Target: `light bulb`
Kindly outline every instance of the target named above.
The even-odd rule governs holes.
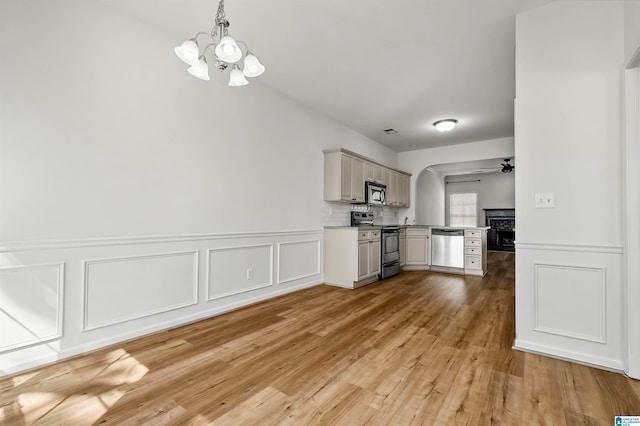
[[[224,36],[216,47],[215,49],[215,53],[218,58],[224,62],[230,63],[234,63],[240,60],[242,56],[242,51],[238,46],[233,38],[229,36]]]
[[[208,66],[204,57],[205,56],[201,56],[197,63],[196,63],[187,69],[190,74],[200,79],[208,81],[210,78],[208,72]]]
[[[256,77],[260,75],[265,71],[265,67],[261,64],[256,56],[249,52],[248,51],[244,61],[244,65],[243,74],[248,77]]]
[[[230,44],[226,44],[224,45],[223,46],[223,50],[225,54],[231,56],[235,51],[236,50],[234,46]]]
[[[239,68],[238,65],[235,65],[230,74],[230,79],[228,85],[233,87],[237,86],[241,86],[249,84],[242,72]]]
[[[179,58],[186,63],[190,65],[194,65],[198,62],[199,50],[197,43],[194,39],[184,41],[181,45],[174,48],[174,51]]]

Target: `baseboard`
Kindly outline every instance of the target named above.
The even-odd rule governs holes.
[[[596,357],[587,354],[565,350],[516,339],[512,349],[562,360],[618,373],[625,374],[624,363],[620,360],[608,358]]]

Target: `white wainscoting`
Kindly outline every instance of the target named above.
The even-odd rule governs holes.
[[[13,373],[142,335],[214,316],[249,304],[322,283],[321,261],[323,230],[311,230],[229,234],[138,237],[53,241],[0,243],[0,376]],[[252,269],[252,278],[247,279],[247,269]]]
[[[605,330],[606,319],[605,314],[606,308],[605,267],[589,267],[534,263],[534,330],[569,337],[601,343],[606,343]],[[574,296],[580,294],[579,299]]]
[[[63,313],[64,263],[6,267],[0,268],[0,353],[47,342],[61,338],[63,333]]]
[[[207,300],[210,301],[271,286],[273,285],[273,244],[254,245],[208,249],[208,271]]]
[[[85,261],[84,298],[84,321],[83,332],[189,306],[198,303],[198,251],[191,251],[143,255]]]
[[[321,244],[319,239],[314,240],[286,242],[278,244],[278,257],[277,280],[278,284],[281,284],[311,277],[320,274],[321,268]]]
[[[514,348],[522,350],[545,354],[618,371],[623,370],[624,366],[622,308],[623,310],[622,247],[568,244],[561,245],[547,244],[524,244],[516,243],[516,337]]]

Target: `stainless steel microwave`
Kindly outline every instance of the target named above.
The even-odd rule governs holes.
[[[367,204],[380,205],[386,205],[386,186],[379,183],[366,181],[365,184],[365,201]]]

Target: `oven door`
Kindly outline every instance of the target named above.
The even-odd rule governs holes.
[[[400,258],[399,251],[399,232],[396,228],[396,230],[383,230],[382,235],[382,265],[400,261],[399,260]]]

